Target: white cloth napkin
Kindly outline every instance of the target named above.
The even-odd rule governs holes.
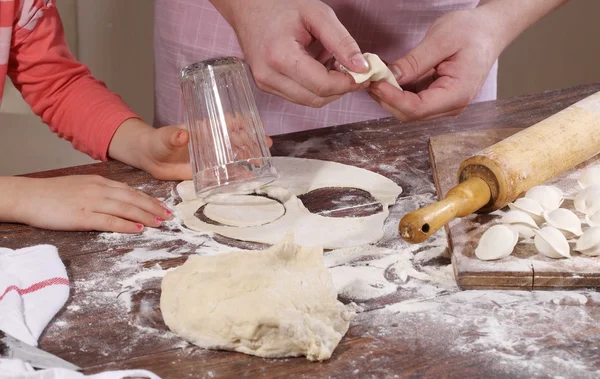
[[[56,247],[49,245],[40,245],[16,250],[0,248],[0,330],[32,346],[37,346],[37,340],[49,322],[64,305],[69,295],[69,281],[65,267],[60,258]],[[87,376],[75,371],[59,368],[36,371],[28,364],[19,360],[5,359],[0,358],[0,379],[78,379],[82,378],[105,379],[119,379],[127,377],[139,377],[153,379],[161,379],[153,373],[143,370],[113,371]]]
[[[0,379],[85,379],[113,379],[136,378],[161,379],[157,375],[145,370],[135,370],[115,371],[105,372],[88,376],[81,373],[65,369],[51,369],[36,371],[28,364],[18,360],[0,359]]]
[[[49,322],[64,305],[69,295],[69,282],[64,265],[59,257],[56,247],[48,245],[40,245],[17,250],[0,248],[0,329],[18,339],[32,346],[37,346],[37,340]]]

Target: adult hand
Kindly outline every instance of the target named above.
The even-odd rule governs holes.
[[[371,94],[384,108],[403,121],[459,114],[471,101],[483,84],[493,64],[505,47],[509,44],[521,33],[536,22],[568,1],[565,0],[485,0],[475,9],[451,12],[438,19],[431,27],[421,43],[404,57],[393,63],[391,67],[395,72],[400,85],[412,84],[413,91],[400,91],[386,83],[376,83],[371,86]]]
[[[138,233],[143,231],[144,226],[159,227],[163,221],[172,218],[171,212],[161,202],[126,184],[114,181],[98,176],[88,176],[77,175],[73,176],[43,179],[21,178],[0,178],[0,190],[6,191],[8,196],[13,198],[9,210],[0,206],[0,221],[17,222],[45,229],[71,231],[101,231],[127,233]]]
[[[295,103],[316,107],[321,107],[339,98],[344,94],[362,88],[348,74],[327,69],[323,63],[333,56],[350,71],[365,72],[369,69],[356,42],[337,18],[332,9],[319,0],[246,0],[242,1],[230,0],[210,0],[235,30],[245,58],[251,69],[257,86],[264,91],[277,95]],[[307,51],[307,47],[317,40],[324,46],[324,50],[316,60]]]
[[[490,20],[490,14],[476,9],[451,12],[441,17],[431,26],[422,42],[405,56],[392,63],[390,67],[404,91],[400,91],[384,81],[371,84],[368,91],[375,100],[398,119],[405,121],[459,114],[471,101],[477,93],[486,79],[490,70],[503,48],[504,41],[494,35],[494,20]]]

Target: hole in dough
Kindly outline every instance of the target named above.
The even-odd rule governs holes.
[[[225,226],[225,225],[211,219],[207,216],[205,215],[204,211],[208,204],[203,204],[194,214],[194,216],[203,222],[207,223],[208,224],[220,226]]]
[[[355,188],[341,188],[328,187],[316,189],[298,197],[309,211],[314,214],[318,214],[324,217],[364,217],[376,214],[383,211],[383,207],[369,192]]]
[[[178,183],[177,190],[183,201],[177,205],[177,215],[187,228],[204,233],[211,233],[218,238],[217,234],[234,242],[228,245],[238,247],[243,241],[269,245],[277,243],[288,232],[293,232],[299,244],[306,246],[321,246],[325,249],[358,246],[379,241],[383,236],[383,225],[389,214],[388,207],[394,204],[402,188],[388,178],[367,170],[335,162],[285,157],[273,157],[272,162],[280,177],[269,185],[259,189],[257,193],[278,201],[285,207],[285,213],[278,219],[265,225],[245,227],[209,224],[196,217],[196,213],[205,203],[200,199],[185,195],[193,192],[193,181]],[[321,188],[359,189],[369,193],[383,208],[381,212],[362,217],[326,217],[322,214],[311,213],[298,197]]]
[[[249,195],[234,195],[212,201],[197,210],[195,216],[202,221],[214,225],[219,225],[239,227],[246,227],[259,226],[271,223],[282,217],[285,213],[285,207],[278,201],[265,196]]]

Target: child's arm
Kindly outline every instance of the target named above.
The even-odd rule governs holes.
[[[21,13],[17,15],[10,52],[8,75],[36,114],[55,132],[61,137],[72,142],[74,147],[97,159],[107,160],[108,147],[115,132],[124,121],[139,117],[125,105],[119,96],[107,90],[103,83],[93,78],[88,68],[76,60],[71,54],[66,44],[60,19],[53,1],[35,0],[31,2],[17,0],[17,7],[20,1]]]
[[[127,185],[98,176],[89,176],[76,175],[65,177],[38,179],[19,177],[0,177],[0,222],[21,223],[45,229],[76,231],[86,231],[90,230],[129,233],[138,233],[143,231],[144,226],[157,227],[165,220],[170,219],[172,215],[161,202]]]
[[[110,157],[146,171],[160,179],[191,179],[191,171],[187,151],[188,133],[178,127],[168,127],[156,130],[144,122],[123,103],[119,96],[109,91],[103,83],[93,78],[88,68],[76,60],[71,54],[65,42],[63,28],[56,8],[53,3],[42,0],[34,0],[31,5],[21,0],[21,15],[17,17],[9,64],[9,76],[35,112],[61,137],[71,141],[74,147],[97,159],[105,160]]]

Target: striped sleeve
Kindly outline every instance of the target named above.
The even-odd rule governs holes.
[[[139,117],[127,107],[119,96],[109,91],[104,84],[93,77],[87,67],[76,60],[69,51],[58,12],[52,0],[18,0],[19,5],[16,9],[15,28],[11,44],[8,71],[9,76],[26,101],[50,128],[62,138],[70,141],[74,147],[96,159],[108,160],[108,149],[112,138],[117,129],[125,120]]]

